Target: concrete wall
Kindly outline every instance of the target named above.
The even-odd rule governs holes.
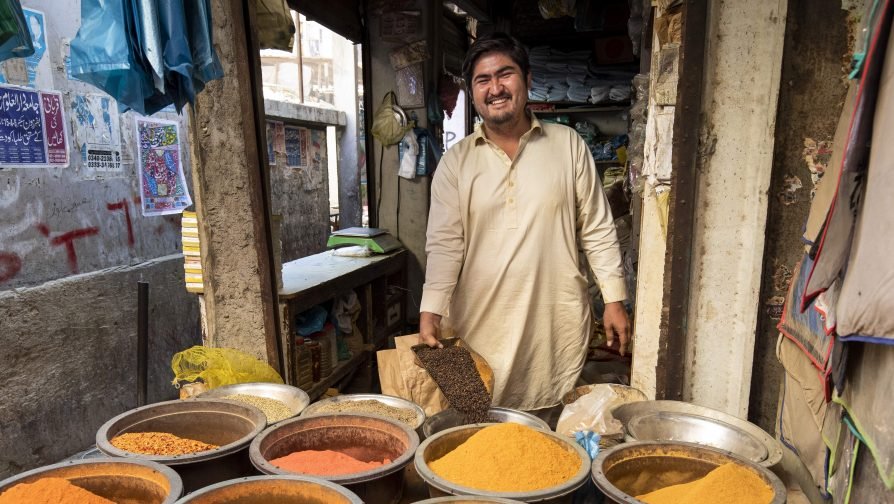
[[[827,163],[831,154],[827,152],[833,138],[847,89],[842,59],[848,50],[848,33],[847,12],[841,9],[841,2],[836,0],[790,2],[786,29],[780,93],[766,232],[767,240],[759,305],[749,419],[770,432],[774,431],[777,405],[783,369],[776,357],[775,351],[782,305],[793,272],[804,251],[801,240],[802,228],[809,212],[814,183],[809,165]],[[805,156],[810,156],[815,162],[808,165]]]
[[[767,192],[770,181],[787,3],[783,0],[763,0],[750,2],[721,2],[709,4],[703,103],[704,120],[701,138],[692,266],[691,288],[684,383],[684,399],[742,417],[746,416],[750,389],[761,272],[763,263],[767,209]]]
[[[376,141],[372,152],[366,152],[369,169],[375,169],[377,197],[382,197],[379,209],[379,226],[387,229],[403,243],[410,253],[408,265],[408,282],[410,290],[410,300],[407,311],[408,319],[417,322],[426,261],[425,250],[425,237],[428,215],[431,179],[427,176],[418,176],[412,180],[402,179],[397,176],[398,166],[398,146],[386,147],[382,158],[382,146]],[[395,73],[390,64],[388,52],[404,44],[386,42],[375,37],[379,32],[380,16],[371,13],[369,25],[374,38],[371,45],[372,75],[372,85],[363,92],[370,93],[373,109],[365,112],[370,118],[374,117],[386,92],[396,90]],[[416,0],[412,9],[422,11],[421,29],[412,40],[428,39],[431,44],[430,16],[440,14],[427,2]],[[414,111],[419,119],[417,124],[424,128],[427,124],[426,108],[404,109],[409,114]],[[426,98],[433,83],[428,79],[425,83]],[[430,60],[425,63],[428,69],[431,64]]]
[[[136,281],[149,281],[151,306],[149,400],[156,401],[176,396],[169,365],[172,353],[199,342],[197,299],[184,290],[179,235],[179,217],[141,217],[138,181],[133,160],[133,117],[131,112],[118,117],[125,167],[119,172],[97,172],[85,167],[77,141],[71,141],[71,167],[59,168],[0,169],[0,252],[21,266],[0,271],[0,417],[0,477],[57,460],[89,446],[98,427],[108,418],[136,406]],[[81,22],[79,0],[23,0],[23,6],[45,12],[47,47],[42,65],[44,88],[63,92],[68,130],[73,140],[85,127],[71,111],[72,100],[79,94],[102,94],[90,85],[66,79],[63,62],[63,39],[73,39]],[[190,167],[187,121],[179,118],[183,166]],[[70,248],[56,238],[79,229],[84,236],[73,240]],[[118,113],[113,101],[108,109],[113,117]],[[159,113],[159,117],[178,120],[176,115]]]
[[[282,216],[280,233],[282,246],[282,261],[285,262],[324,251],[330,231],[329,216],[330,209],[327,147],[327,130],[311,126],[308,130],[310,150],[308,167],[292,168],[286,166],[286,157],[284,153],[275,153],[276,165],[270,166],[271,208],[273,213]],[[282,117],[267,116],[271,120],[282,120]]]

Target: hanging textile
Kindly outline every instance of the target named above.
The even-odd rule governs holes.
[[[93,85],[110,95],[125,108],[135,108],[138,112],[145,113],[144,105],[146,98],[154,93],[154,85],[150,76],[140,64],[141,55],[137,55],[134,49],[134,43],[137,39],[135,17],[132,1],[128,0],[107,1],[103,0],[81,0],[81,25],[76,36],[71,43],[71,70],[73,77]]]
[[[223,76],[222,68],[213,47],[210,2],[206,0],[83,0],[81,4],[82,25],[71,45],[72,73],[74,77],[94,85],[107,93],[117,100],[122,110],[133,109],[144,115],[150,115],[172,104],[180,111],[185,104],[194,102],[196,94],[202,90],[206,83]]]
[[[295,29],[291,14],[285,0],[255,0],[256,8],[257,33],[260,49],[275,49],[292,52]]]
[[[891,286],[894,281],[894,260],[889,250],[894,244],[894,214],[891,210],[891,195],[894,190],[894,145],[890,140],[894,124],[894,36],[889,41],[873,122],[872,149],[869,157],[862,205],[855,224],[855,231],[837,308],[839,331],[844,340],[855,340],[894,345],[894,299],[891,294]]]
[[[0,0],[0,62],[15,57],[26,57],[35,53],[30,32],[27,26],[19,0]]]
[[[831,390],[829,376],[831,369],[830,362],[834,340],[834,327],[827,328],[825,322],[828,314],[824,316],[815,303],[811,303],[806,309],[802,310],[799,302],[806,284],[806,274],[813,265],[809,257],[806,253],[797,267],[786,297],[781,319],[777,327],[784,336],[796,344],[799,349],[807,356],[815,368],[816,374],[820,385],[824,387],[826,400],[831,400]]]
[[[865,174],[869,156],[870,139],[873,133],[873,119],[878,98],[882,71],[889,39],[892,18],[894,14],[894,0],[885,0],[873,29],[873,39],[867,55],[856,97],[854,113],[850,123],[834,200],[828,214],[815,258],[814,266],[809,275],[804,296],[801,302],[803,309],[814,297],[828,288],[845,266],[851,245],[856,217],[865,185]]]

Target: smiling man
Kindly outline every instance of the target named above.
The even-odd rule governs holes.
[[[626,297],[620,252],[613,219],[588,148],[573,128],[541,122],[525,109],[531,76],[527,52],[519,41],[503,33],[480,37],[472,46],[463,65],[464,77],[483,125],[445,153],[434,176],[427,234],[427,268],[420,313],[420,340],[431,346],[438,346],[442,327],[449,325],[489,362],[495,373],[494,405],[524,410],[540,410],[558,405],[563,395],[572,389],[585,361],[591,325],[586,276],[579,263],[579,243],[600,285],[605,303],[604,322],[609,341],[624,351],[629,337],[629,322],[622,302]]]

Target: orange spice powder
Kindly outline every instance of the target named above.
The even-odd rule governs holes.
[[[110,440],[110,444],[122,450],[134,453],[163,456],[170,456],[181,455],[205,451],[217,448],[219,446],[190,439],[182,438],[169,433],[157,432],[140,432],[138,433],[127,433],[117,436]]]
[[[581,469],[582,461],[578,454],[552,440],[547,436],[534,428],[512,423],[503,423],[485,427],[471,436],[456,448],[439,459],[429,463],[431,470],[442,478],[467,487],[494,492],[524,492],[543,489],[559,485],[569,480]]]
[[[675,504],[679,503],[694,504],[768,504],[773,501],[774,495],[772,489],[755,473],[734,463],[726,463],[709,472],[706,476],[693,482],[666,487],[641,496],[635,497],[648,504]]]
[[[314,450],[296,451],[286,456],[269,461],[274,465],[291,472],[325,476],[333,476],[367,471],[392,462],[390,459],[385,458],[382,462],[376,461],[364,462],[340,452],[329,450],[320,451]]]
[[[44,504],[48,503],[61,504],[116,504],[112,501],[99,496],[73,484],[66,479],[54,477],[46,477],[31,483],[21,483],[14,486],[0,494],[0,504]]]

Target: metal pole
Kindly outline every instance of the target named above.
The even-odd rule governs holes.
[[[148,381],[148,312],[149,286],[148,282],[138,281],[138,316],[137,339],[137,353],[138,373],[137,377],[138,399],[138,406],[143,406],[147,404]]]

